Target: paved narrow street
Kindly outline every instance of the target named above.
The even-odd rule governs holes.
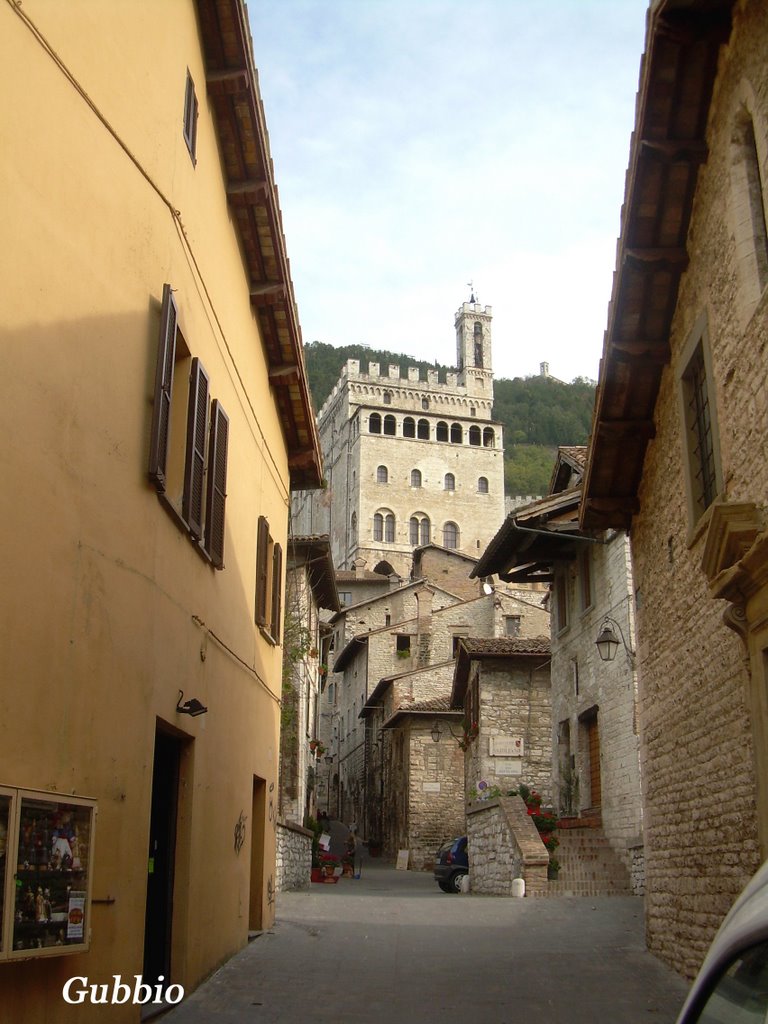
[[[400,871],[366,858],[360,880],[345,878],[336,885],[313,885],[309,892],[281,894],[275,928],[259,936],[163,1020],[169,1024],[248,1024],[326,1021],[416,1024],[466,1019],[474,1024],[571,1024],[575,1021],[617,1024],[673,1024],[688,985],[644,949],[642,903],[641,898],[555,899],[518,899],[442,894],[430,874]]]

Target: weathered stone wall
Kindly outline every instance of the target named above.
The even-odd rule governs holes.
[[[550,668],[548,659],[517,658],[473,663],[472,672],[479,671],[480,715],[478,736],[470,743],[466,758],[466,786],[468,797],[481,780],[506,792],[522,782],[538,791],[547,805],[551,799],[551,707]],[[490,752],[496,738],[521,737],[524,751],[521,759]]]
[[[433,718],[409,719],[406,742],[409,755],[408,791],[407,799],[408,821],[406,840],[403,847],[410,849],[410,868],[417,870],[432,870],[437,849],[445,841],[463,835],[465,831],[464,806],[463,753],[446,728],[439,742],[435,744],[430,735]]]
[[[602,662],[595,642],[605,615],[609,615],[618,623],[630,648],[634,646],[634,608],[629,540],[625,533],[614,531],[596,539],[604,542],[584,545],[577,560],[558,569],[565,573],[568,605],[567,626],[559,632],[553,627],[552,645],[552,773],[555,784],[555,802],[561,813],[577,813],[596,804],[590,789],[589,753],[582,715],[594,709],[598,722],[602,825],[607,839],[629,868],[628,846],[642,831],[639,744],[636,715],[637,681],[630,656],[621,644],[613,662]],[[578,785],[577,806],[568,808],[565,777],[572,760]],[[585,605],[586,579],[590,581],[591,603]],[[559,619],[556,608],[552,627]]]
[[[520,797],[505,798],[470,803],[467,807],[467,825],[470,883],[472,892],[480,894],[512,896],[512,883],[515,878],[524,878],[527,893],[546,890],[549,856],[527,812],[527,808]]]
[[[277,839],[276,870],[276,892],[301,890],[310,888],[312,832],[292,822],[278,822],[276,828]]]
[[[732,220],[737,199],[731,178],[734,117],[748,99],[762,168],[766,167],[768,108],[768,19],[762,2],[736,3],[731,41],[721,55],[708,129],[709,158],[700,170],[688,246],[691,261],[682,281],[670,339],[671,361],[663,376],[655,416],[656,436],[648,448],[640,497],[642,512],[633,521],[632,540],[638,599],[642,773],[646,808],[645,843],[647,930],[650,949],[687,976],[695,973],[722,917],[759,862],[752,729],[746,698],[748,684],[739,639],[722,624],[725,602],[710,599],[701,565],[708,514],[693,527],[687,509],[678,378],[683,366],[683,350],[699,317],[706,312],[714,377],[709,382],[719,423],[720,455],[725,500],[765,502],[768,478],[764,439],[768,434],[768,395],[765,384],[766,315],[768,296],[747,300]]]

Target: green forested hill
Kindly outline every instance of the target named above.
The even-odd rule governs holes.
[[[505,486],[507,495],[530,495],[546,493],[554,461],[556,446],[585,444],[589,435],[595,383],[580,377],[568,385],[552,378],[536,377],[500,379],[494,381],[494,416],[504,427],[505,449]],[[441,382],[450,368],[388,351],[375,350],[359,345],[337,347],[321,342],[313,342],[305,346],[306,365],[315,408],[319,410],[338,379],[347,358],[359,359],[363,371],[369,362],[379,362],[382,368],[397,362],[404,376],[406,366],[418,366],[426,380],[426,369],[437,369]]]

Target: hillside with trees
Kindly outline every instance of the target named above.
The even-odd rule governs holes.
[[[594,400],[595,383],[585,378],[578,378],[568,385],[551,377],[533,377],[495,380],[493,418],[503,424],[505,445],[505,490],[508,495],[536,495],[546,493],[558,445],[579,445],[587,443]],[[339,378],[347,359],[359,359],[363,373],[370,362],[378,362],[383,369],[391,364],[397,364],[403,377],[408,366],[419,366],[421,379],[426,380],[426,371],[437,369],[439,381],[445,382],[447,372],[453,368],[382,350],[376,350],[360,345],[337,347],[321,342],[311,342],[304,349],[309,382],[316,410],[320,409]]]

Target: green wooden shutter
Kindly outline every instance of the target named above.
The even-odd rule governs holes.
[[[267,625],[267,601],[269,568],[268,564],[269,542],[269,527],[266,518],[262,516],[258,521],[257,546],[255,619],[258,624],[263,626]]]
[[[272,570],[272,598],[270,634],[277,644],[280,640],[280,622],[282,591],[282,549],[280,544],[275,544],[273,549]]]
[[[209,459],[206,503],[205,548],[217,568],[224,568],[224,535],[229,419],[217,399],[212,404],[211,424],[209,443]]]
[[[160,492],[164,492],[166,488],[171,402],[176,348],[177,326],[177,309],[170,284],[164,284],[163,291],[155,384],[148,473],[150,478]]]
[[[205,448],[207,429],[209,379],[199,359],[193,358],[191,372],[187,424],[187,437],[182,505],[182,514],[193,536],[199,539],[203,533],[203,504],[204,494]]]

